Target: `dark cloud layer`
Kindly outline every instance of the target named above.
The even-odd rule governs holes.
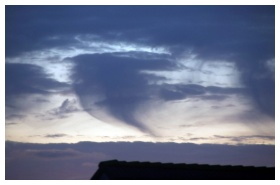
[[[205,144],[199,145],[187,143],[183,144],[173,143],[155,143],[135,142],[131,143],[121,142],[97,143],[91,142],[82,142],[74,144],[36,144],[26,143],[6,142],[5,155],[6,159],[5,168],[5,179],[66,179],[89,179],[97,169],[100,161],[115,159],[129,161],[139,161],[183,163],[213,164],[228,165],[263,166],[275,166],[275,146],[269,145],[236,145],[238,146]]]
[[[132,115],[136,110],[138,105],[150,99],[153,93],[160,91],[161,98],[167,101],[182,99],[189,95],[202,95],[206,91],[221,95],[240,92],[246,90],[248,97],[252,99],[256,108],[274,118],[275,114],[275,87],[274,72],[266,67],[267,61],[275,59],[275,6],[269,6],[6,6],[6,53],[8,57],[17,56],[24,52],[37,50],[45,48],[64,47],[78,47],[80,43],[74,38],[79,35],[82,39],[90,42],[103,41],[101,42],[111,41],[141,44],[153,47],[165,47],[170,51],[173,58],[180,56],[186,51],[191,51],[204,61],[223,60],[234,62],[238,68],[244,89],[224,89],[216,87],[202,87],[198,85],[177,87],[163,86],[159,89],[147,82],[156,81],[156,76],[140,74],[140,70],[171,70],[170,67],[174,67],[174,63],[164,59],[158,60],[147,57],[121,57],[110,54],[98,55],[85,55],[74,57],[76,64],[74,71],[74,87],[82,105],[90,114],[95,115],[92,106],[105,108],[114,117],[135,126],[144,131],[149,130]],[[60,87],[58,83],[45,78],[40,78],[40,83],[30,81],[38,86],[22,86],[22,79],[13,80],[16,85],[6,87],[6,94],[11,94],[17,92],[44,93],[46,89]],[[16,68],[7,66],[6,73],[11,75],[23,73]],[[29,71],[36,77],[40,77],[41,73],[35,72],[34,67],[26,66],[22,69]],[[96,95],[106,97],[98,102],[94,102],[88,98]],[[221,100],[226,97],[212,96],[212,99]],[[125,55],[131,56],[131,52]]]
[[[43,68],[37,65],[27,64],[17,64],[6,63],[5,70],[6,71],[5,76],[5,87],[6,99],[9,99],[10,97],[22,95],[33,94],[45,94],[43,95],[49,94],[53,92],[60,91],[68,87],[69,87],[69,85],[64,83],[59,82],[54,79],[50,78],[49,75],[44,72]]]
[[[23,116],[18,116],[22,108],[18,107],[18,103],[19,99],[24,101],[25,97],[31,95],[49,95],[53,93],[57,93],[62,92],[67,89],[69,89],[69,84],[64,83],[57,81],[46,74],[42,67],[38,66],[39,65],[26,64],[10,63],[6,63],[5,68],[5,100],[6,100],[5,104],[7,109],[6,115],[7,119],[12,118],[20,118]],[[31,107],[38,102],[27,102],[26,107]]]
[[[265,63],[264,63],[257,67],[252,65],[251,71],[250,68],[248,73],[243,73],[243,81],[250,91],[251,96],[255,101],[256,106],[264,113],[274,118],[275,118],[275,81],[274,77],[272,79],[271,75],[267,76],[262,76],[268,72],[269,72],[266,68]],[[274,71],[269,73],[273,73],[273,77],[274,75]],[[257,69],[260,68],[262,69]]]
[[[69,36],[79,34],[94,34],[104,40],[120,40],[151,44],[155,46],[158,45],[165,45],[174,49],[178,46],[190,47],[198,49],[202,55],[224,55],[246,49],[247,50],[263,49],[271,52],[274,46],[269,44],[269,42],[274,42],[274,6],[62,6],[6,6],[6,27],[7,39],[6,44],[8,54],[13,54],[27,50],[32,50],[42,47],[60,46],[71,43]],[[55,40],[47,39],[53,36],[65,36]],[[255,44],[261,42],[262,44],[255,48]],[[268,49],[264,46],[270,46]]]

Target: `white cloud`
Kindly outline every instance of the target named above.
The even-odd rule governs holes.
[[[195,54],[189,53],[180,58],[176,59],[176,63],[181,66],[180,68],[172,71],[149,71],[151,70],[142,71],[142,73],[151,74],[161,77],[165,77],[167,79],[155,82],[158,84],[166,83],[173,84],[197,84],[205,86],[229,87],[243,87],[241,84],[239,79],[240,73],[235,65],[235,63],[227,61],[207,61],[197,58]]]

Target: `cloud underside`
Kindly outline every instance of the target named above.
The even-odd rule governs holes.
[[[35,106],[39,103],[44,103],[49,101],[42,98],[43,97],[47,97],[53,94],[58,94],[62,93],[70,88],[69,84],[62,82],[57,81],[57,80],[50,77],[50,75],[45,72],[43,67],[36,65],[30,64],[10,63],[6,63],[5,70],[6,70],[5,77],[5,97],[6,115],[6,119],[11,119],[15,118],[17,119],[21,119],[26,116],[20,114],[30,108]],[[33,96],[41,96],[41,98],[36,98],[31,101],[28,98]]]
[[[69,87],[69,85],[65,83],[58,82],[57,80],[53,79],[47,74],[45,73],[43,68],[37,65],[27,64],[17,64],[6,63],[6,82],[7,82],[5,87],[6,97],[15,96],[19,95],[20,94],[42,94],[44,95],[49,94],[53,92],[61,91]]]
[[[230,95],[245,95],[247,91],[245,88],[226,88],[214,86],[204,86],[196,84],[180,84],[156,83],[166,79],[152,74],[143,73],[144,70],[151,70],[155,71],[164,70],[178,70],[177,64],[172,61],[164,59],[145,59],[137,58],[133,52],[129,52],[124,58],[121,53],[81,55],[71,59],[75,64],[72,77],[74,90],[78,96],[82,106],[90,114],[98,118],[99,112],[105,110],[108,114],[121,121],[136,127],[145,132],[151,132],[151,130],[135,116],[140,106],[151,101],[160,101],[167,102],[177,100],[191,99],[194,98],[203,100],[222,101],[226,99]]]
[[[275,166],[275,146],[273,145],[220,145],[206,144],[198,145],[187,143],[182,144],[172,143],[155,143],[135,142],[131,143],[119,142],[98,143],[86,142],[82,142],[74,144],[40,144],[22,143],[6,142],[6,155],[5,176],[6,180],[11,179],[41,179],[89,179],[98,168],[99,162],[114,159],[128,161],[143,161],[170,163],[195,163],[199,164],[228,165],[263,166]]]
[[[31,6],[6,6],[6,54],[9,59],[29,52],[52,48],[59,49],[66,48],[72,51],[86,49],[90,53],[93,43],[116,43],[120,49],[124,45],[136,45],[135,52],[108,52],[108,45],[100,45],[99,53],[103,54],[85,54],[73,56],[66,59],[74,63],[71,79],[73,88],[84,110],[93,116],[105,120],[103,112],[114,118],[137,128],[144,132],[152,133],[150,127],[139,120],[136,114],[141,105],[154,100],[168,102],[196,97],[202,100],[223,101],[233,94],[242,94],[253,100],[251,106],[274,119],[275,113],[275,84],[273,67],[275,51],[275,25],[274,6],[143,6],[93,6],[67,7],[49,6],[45,7]],[[184,67],[176,60],[183,57],[187,53],[193,54],[204,63],[209,63],[222,60],[235,65],[239,73],[240,87],[230,87],[208,86],[196,83],[184,82],[173,84],[167,83],[167,78],[144,71],[178,71]],[[11,107],[15,105],[13,98],[23,94],[48,94],[52,92],[58,93],[69,85],[50,78],[37,65],[25,64],[6,64],[6,105]],[[70,102],[50,112],[53,116],[64,115],[74,110],[70,108]],[[143,52],[139,52],[141,46],[152,48],[164,48],[165,53],[153,53],[153,49]],[[40,17],[36,16],[40,11]]]

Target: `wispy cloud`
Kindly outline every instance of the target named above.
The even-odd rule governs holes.
[[[49,110],[43,113],[39,114],[38,114],[35,116],[41,119],[46,120],[62,119],[70,117],[73,113],[81,112],[82,111],[79,107],[78,103],[76,99],[65,99],[61,104],[60,106]]]
[[[65,134],[48,134],[43,137],[50,138],[56,138],[65,137],[69,137],[69,135]]]
[[[13,122],[6,122],[5,125],[8,126],[17,125],[19,123]]]
[[[81,153],[75,150],[71,149],[60,150],[58,149],[40,150],[32,149],[28,149],[24,151],[27,153],[36,156],[36,157],[50,159],[69,158],[78,157]]]
[[[245,140],[260,139],[265,140],[269,140],[273,141],[275,140],[275,136],[260,135],[256,135],[242,136],[228,136],[214,135],[215,138],[224,139],[228,139],[232,141],[239,142],[244,142]]]

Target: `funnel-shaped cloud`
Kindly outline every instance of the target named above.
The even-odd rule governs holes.
[[[73,58],[76,65],[74,68],[73,78],[74,84],[74,88],[80,100],[81,104],[85,110],[94,116],[98,116],[98,110],[106,110],[111,116],[136,127],[143,131],[148,131],[148,128],[135,117],[134,114],[137,108],[140,104],[153,98],[153,95],[156,87],[149,84],[149,82],[159,78],[157,77],[142,73],[141,70],[160,70],[172,68],[172,64],[170,61],[162,59],[139,59],[132,57],[125,57],[114,54],[95,54],[91,55],[83,55]]]

